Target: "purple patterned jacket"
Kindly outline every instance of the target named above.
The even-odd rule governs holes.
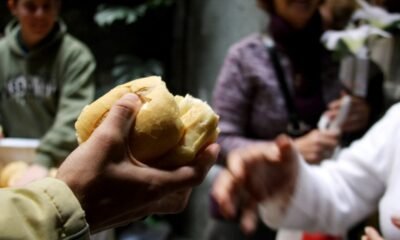
[[[288,121],[288,114],[285,105],[285,100],[280,90],[278,81],[273,66],[263,43],[261,34],[253,34],[235,44],[230,48],[222,68],[215,87],[213,95],[213,107],[220,116],[220,126],[221,133],[218,141],[221,145],[221,157],[224,158],[228,152],[236,148],[244,146],[251,143],[273,139],[280,134],[285,132]],[[323,63],[323,69],[325,69],[321,76],[322,80],[322,92],[326,104],[339,97],[341,86],[337,77],[338,66],[327,55],[327,59]],[[281,64],[290,89],[292,85],[291,71],[288,59],[281,53],[279,53]]]

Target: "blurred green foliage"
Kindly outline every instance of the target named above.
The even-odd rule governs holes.
[[[102,4],[98,6],[97,11],[94,17],[95,21],[98,25],[102,27],[110,25],[117,21],[122,21],[126,24],[131,24],[136,22],[140,18],[146,15],[147,12],[153,9],[162,7],[166,7],[170,6],[176,2],[176,0],[147,0],[147,1],[137,6],[133,7],[118,5],[112,5]]]

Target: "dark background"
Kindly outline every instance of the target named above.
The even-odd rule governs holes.
[[[60,15],[67,25],[69,33],[83,42],[90,48],[96,59],[97,63],[96,79],[98,94],[99,95],[110,88],[121,80],[112,74],[112,70],[120,63],[116,63],[116,58],[122,55],[132,57],[137,60],[145,62],[150,61],[157,61],[162,67],[162,73],[163,79],[172,87],[171,91],[178,93],[182,91],[176,83],[172,83],[175,74],[172,70],[175,62],[177,45],[176,24],[176,4],[165,6],[155,7],[148,11],[134,23],[127,24],[123,21],[117,21],[110,25],[101,27],[94,20],[95,13],[99,6],[105,4],[108,6],[122,6],[135,7],[146,2],[135,0],[123,1],[109,0],[93,1],[63,0]],[[6,25],[12,17],[8,9],[6,1],[1,1],[0,10],[0,34],[4,36],[4,29]],[[134,69],[141,69],[138,62],[124,63],[127,68]],[[151,74],[142,71],[142,73],[135,73],[141,75],[147,75]]]

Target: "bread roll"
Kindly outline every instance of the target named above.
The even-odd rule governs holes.
[[[148,165],[157,166],[168,168],[189,164],[196,154],[204,145],[215,141],[218,134],[218,117],[207,103],[188,95],[184,98],[180,96],[175,97],[169,92],[161,78],[153,76],[132,81],[116,87],[90,105],[85,107],[75,123],[76,130],[79,143],[86,141],[95,129],[105,117],[113,104],[126,93],[131,92],[137,94],[141,100],[143,104],[137,115],[135,125],[130,134],[131,143],[129,147],[132,159]]]
[[[15,180],[21,177],[23,173],[27,170],[28,166],[27,162],[17,161],[15,162],[11,162],[5,166],[1,172],[0,173],[0,187],[7,187],[12,185]]]

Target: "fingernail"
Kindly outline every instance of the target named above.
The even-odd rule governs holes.
[[[126,94],[122,97],[128,99],[126,100],[134,101],[138,101],[139,99],[139,98],[136,94],[132,93],[128,93]]]

